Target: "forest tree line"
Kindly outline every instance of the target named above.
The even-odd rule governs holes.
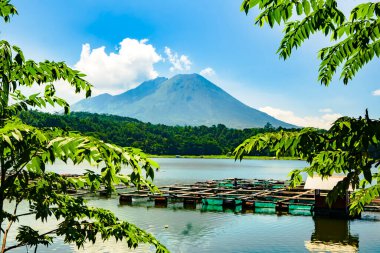
[[[146,153],[158,155],[224,155],[229,154],[241,143],[246,139],[254,135],[267,132],[279,131],[283,128],[273,128],[269,123],[263,128],[237,129],[232,129],[228,128],[224,125],[220,124],[209,127],[205,126],[169,126],[158,124],[145,123],[132,118],[110,115],[96,114],[81,112],[73,112],[69,115],[44,113],[36,111],[29,111],[21,113],[20,118],[26,123],[38,127],[56,127],[71,131],[77,131],[85,135],[93,136],[107,142],[113,143],[122,146],[129,146],[142,149]],[[265,155],[270,156],[274,155],[273,153],[267,151],[254,153],[251,155]],[[292,129],[297,132],[300,129]]]

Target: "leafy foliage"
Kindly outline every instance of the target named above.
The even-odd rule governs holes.
[[[281,58],[286,59],[291,55],[293,49],[297,49],[307,39],[316,32],[320,32],[326,36],[330,36],[332,45],[321,49],[318,55],[321,61],[319,69],[319,79],[321,83],[328,86],[337,70],[341,69],[341,78],[344,84],[348,83],[362,67],[374,58],[380,56],[380,3],[361,3],[351,10],[349,18],[338,8],[337,0],[243,0],[241,7],[247,15],[251,8],[258,7],[260,12],[256,19],[256,24],[263,25],[267,23],[271,28],[276,24],[285,26],[284,33],[278,52]],[[367,111],[365,117],[357,119],[346,117],[338,119],[327,133],[321,133],[314,129],[307,128],[298,133],[283,132],[272,134],[265,134],[251,137],[235,149],[236,159],[241,158],[253,150],[261,150],[267,147],[276,152],[278,156],[287,151],[305,158],[311,165],[303,170],[293,170],[290,175],[294,186],[302,181],[301,172],[307,172],[310,176],[314,173],[327,177],[335,173],[342,173],[346,175],[345,179],[337,184],[329,194],[328,199],[330,203],[338,196],[346,192],[350,184],[356,191],[352,195],[351,208],[351,214],[362,212],[364,206],[380,195],[380,186],[379,173],[374,170],[379,169],[379,137],[380,125],[379,121],[369,119]]]
[[[16,116],[32,107],[43,108],[48,104],[63,107],[65,112],[69,112],[69,104],[55,94],[55,81],[63,80],[73,87],[75,92],[83,92],[89,97],[91,93],[91,85],[83,79],[84,74],[70,68],[64,62],[37,62],[26,60],[20,48],[11,45],[6,41],[0,41],[0,178],[0,222],[2,243],[1,253],[23,246],[36,247],[41,244],[47,246],[52,243],[55,236],[63,236],[66,243],[74,243],[80,248],[86,241],[95,243],[98,234],[103,241],[113,237],[117,240],[126,240],[128,247],[136,248],[140,242],[155,245],[157,252],[167,252],[166,248],[151,235],[131,224],[120,220],[109,211],[99,208],[87,206],[85,200],[68,195],[69,190],[80,188],[87,188],[94,191],[104,187],[110,194],[114,189],[114,185],[121,183],[138,187],[146,186],[152,190],[156,190],[151,181],[154,177],[154,169],[159,168],[155,162],[149,159],[139,149],[122,147],[104,142],[96,138],[54,128],[41,129],[24,124]],[[100,167],[100,175],[90,171],[79,178],[68,178],[46,170],[46,164],[52,164],[58,160],[79,164],[83,162]],[[58,220],[58,226],[44,233],[27,226],[20,224],[16,238],[16,244],[7,247],[7,238],[12,226],[20,217],[29,215],[40,221],[45,222],[52,218]],[[7,0],[0,0],[0,16],[8,23],[12,15],[17,14],[15,7]],[[24,96],[20,90],[24,87],[31,87],[36,85],[43,87],[44,91],[30,96]],[[29,205],[29,212],[20,214],[18,210],[19,204],[26,201]],[[133,171],[128,175],[120,175],[121,166],[129,166]],[[10,201],[13,205],[13,211],[4,208],[4,201]]]
[[[319,79],[322,84],[327,85],[331,82],[333,76],[341,66],[342,71],[340,77],[346,85],[350,81],[361,68],[375,57],[380,57],[380,3],[374,3],[370,2],[360,4],[353,8],[348,19],[341,10],[339,10],[337,0],[244,0],[241,7],[247,14],[251,8],[257,7],[261,12],[256,18],[256,23],[261,26],[267,23],[271,28],[277,23],[278,25],[285,24],[284,36],[280,44],[278,51],[281,58],[286,59],[291,55],[293,49],[300,47],[305,40],[309,39],[311,35],[320,32],[326,36],[330,36],[333,45],[321,49],[318,55],[321,61],[319,69]]]
[[[123,146],[131,146],[139,148],[150,154],[163,155],[216,155],[232,153],[235,147],[250,136],[265,132],[280,131],[281,128],[274,129],[270,124],[263,128],[256,128],[240,130],[227,128],[226,126],[220,124],[216,126],[209,127],[203,126],[196,127],[186,126],[174,126],[156,125],[148,123],[144,123],[134,119],[110,115],[103,115],[80,112],[73,112],[69,115],[43,113],[35,111],[29,111],[21,114],[20,117],[25,123],[38,127],[56,127],[79,132],[86,135],[96,137],[108,142]],[[263,155],[272,156],[275,154],[266,150],[257,152],[253,155]],[[294,129],[291,131],[297,131],[300,129]]]
[[[241,159],[253,150],[261,150],[269,147],[271,151],[276,151],[276,155],[280,156],[287,152],[305,159],[311,165],[301,170],[295,170],[290,173],[293,186],[297,185],[302,182],[302,178],[301,173],[305,172],[310,176],[316,173],[325,178],[337,173],[344,173],[346,176],[344,180],[338,184],[329,194],[329,198],[330,203],[348,190],[349,186],[356,190],[352,196],[351,209],[352,214],[360,213],[364,206],[380,195],[380,178],[379,174],[380,166],[380,120],[370,120],[367,113],[364,118],[354,119],[356,118],[343,117],[337,120],[327,132],[322,132],[316,129],[310,128],[306,128],[298,132],[287,132],[283,131],[278,133],[262,134],[254,136],[246,140],[236,148],[235,153],[237,159]]]

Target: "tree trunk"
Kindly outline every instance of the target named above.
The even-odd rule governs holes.
[[[0,155],[1,173],[1,177],[0,194],[0,236],[0,240],[3,239],[2,248],[1,252],[3,252],[5,248],[6,240],[6,234],[4,234],[4,238],[2,238],[2,235],[4,232],[2,225],[4,220],[4,209],[3,211],[4,203],[4,193],[5,189],[4,188],[3,189],[5,180],[6,172],[4,165],[3,149],[1,147],[0,152],[1,152]]]

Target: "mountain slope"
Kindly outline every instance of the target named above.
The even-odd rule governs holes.
[[[262,112],[245,105],[208,80],[201,76],[196,74],[178,75],[170,79],[160,78],[145,82],[136,88],[119,95],[113,96],[106,94],[78,102],[72,106],[72,111],[81,111],[111,114],[135,118],[145,122],[150,122],[155,124],[159,123],[167,125],[190,125],[194,126],[201,125],[211,126],[212,125],[223,124],[231,128],[240,128],[263,127],[268,122],[275,127],[281,126],[289,128],[294,126],[276,119]]]
[[[107,94],[102,94],[88,99],[84,99],[75,104],[71,106],[71,111],[79,111],[95,113],[114,114],[114,115],[125,116],[124,114],[119,114],[118,112],[127,105],[135,102],[141,100],[141,99],[150,95],[156,91],[161,83],[168,79],[164,77],[158,77],[152,80],[146,81],[142,83],[137,87],[128,91],[115,96]]]

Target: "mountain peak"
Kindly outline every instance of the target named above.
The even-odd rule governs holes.
[[[180,78],[182,79],[186,79],[201,78],[205,79],[204,77],[199,74],[195,73],[191,73],[193,74],[178,74],[172,77],[172,79]]]
[[[99,99],[99,96],[90,99],[85,102],[81,101],[71,107],[73,111],[83,111],[110,114],[135,118],[142,121],[156,124],[175,125],[188,125],[197,126],[204,125],[208,126],[220,124],[223,124],[231,128],[242,128],[263,127],[268,123],[275,127],[281,126],[289,128],[294,126],[278,120],[262,112],[245,105],[199,74],[182,74],[176,75],[169,79],[161,77],[144,82],[135,88],[116,96],[112,96],[106,99]]]
[[[185,81],[189,81],[194,82],[194,81],[207,83],[211,83],[211,82],[201,75],[196,73],[191,73],[193,74],[179,74],[172,77],[171,80],[176,81],[181,81],[181,82]]]
[[[174,76],[170,79],[163,83],[163,87],[166,87],[166,89],[176,91],[174,92],[179,92],[183,93],[190,92],[192,93],[197,91],[197,92],[201,91],[206,92],[210,91],[214,91],[214,92],[219,90],[222,91],[220,88],[199,74],[194,73],[192,74],[179,74]]]

